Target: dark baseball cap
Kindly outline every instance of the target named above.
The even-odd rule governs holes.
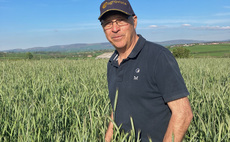
[[[130,16],[135,15],[135,14],[128,0],[106,0],[103,2],[102,3],[100,7],[100,15],[98,19],[101,20],[102,20],[103,15],[107,13],[108,12],[113,11],[117,11],[125,14]]]

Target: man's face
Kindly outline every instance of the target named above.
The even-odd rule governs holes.
[[[115,48],[120,49],[124,48],[128,48],[132,45],[134,41],[134,37],[136,36],[136,32],[135,30],[137,23],[137,17],[135,16],[127,18],[128,17],[124,15],[119,13],[113,13],[115,14],[110,14],[110,15],[105,17],[102,22],[102,26],[104,30],[105,35],[108,40]],[[111,26],[111,20],[112,22],[112,27],[107,28],[106,23],[110,23]],[[121,22],[126,22],[126,24],[122,23],[119,27],[119,23],[116,23],[121,21],[121,20],[125,20]],[[104,22],[105,24],[105,25],[103,24]]]

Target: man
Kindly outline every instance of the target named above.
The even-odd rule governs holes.
[[[154,142],[169,142],[171,141],[178,142],[182,140],[188,128],[193,116],[189,101],[187,97],[189,93],[188,92],[182,77],[177,63],[173,56],[166,48],[151,42],[147,41],[140,35],[136,35],[137,18],[128,0],[105,0],[100,7],[100,21],[107,39],[116,49],[114,53],[111,57],[108,63],[107,75],[108,81],[109,95],[113,109],[111,115],[111,119],[124,131],[128,133],[132,128],[130,119],[134,120],[133,121],[136,136],[140,131],[140,138],[142,142],[145,142],[150,140]],[[113,134],[113,123],[110,121],[105,137],[105,141],[111,141]]]

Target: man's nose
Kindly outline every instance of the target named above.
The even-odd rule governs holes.
[[[121,29],[120,28],[117,23],[116,21],[112,23],[112,30],[113,32],[117,32]]]

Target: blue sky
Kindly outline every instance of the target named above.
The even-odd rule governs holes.
[[[9,49],[39,47],[45,47],[55,45],[61,45],[79,43],[94,43],[107,42],[102,29],[98,20],[100,3],[104,0],[0,0],[0,51]],[[230,39],[230,0],[147,0],[130,0],[138,19],[137,33],[142,34],[147,40],[155,42],[179,39],[202,40],[223,40]]]

